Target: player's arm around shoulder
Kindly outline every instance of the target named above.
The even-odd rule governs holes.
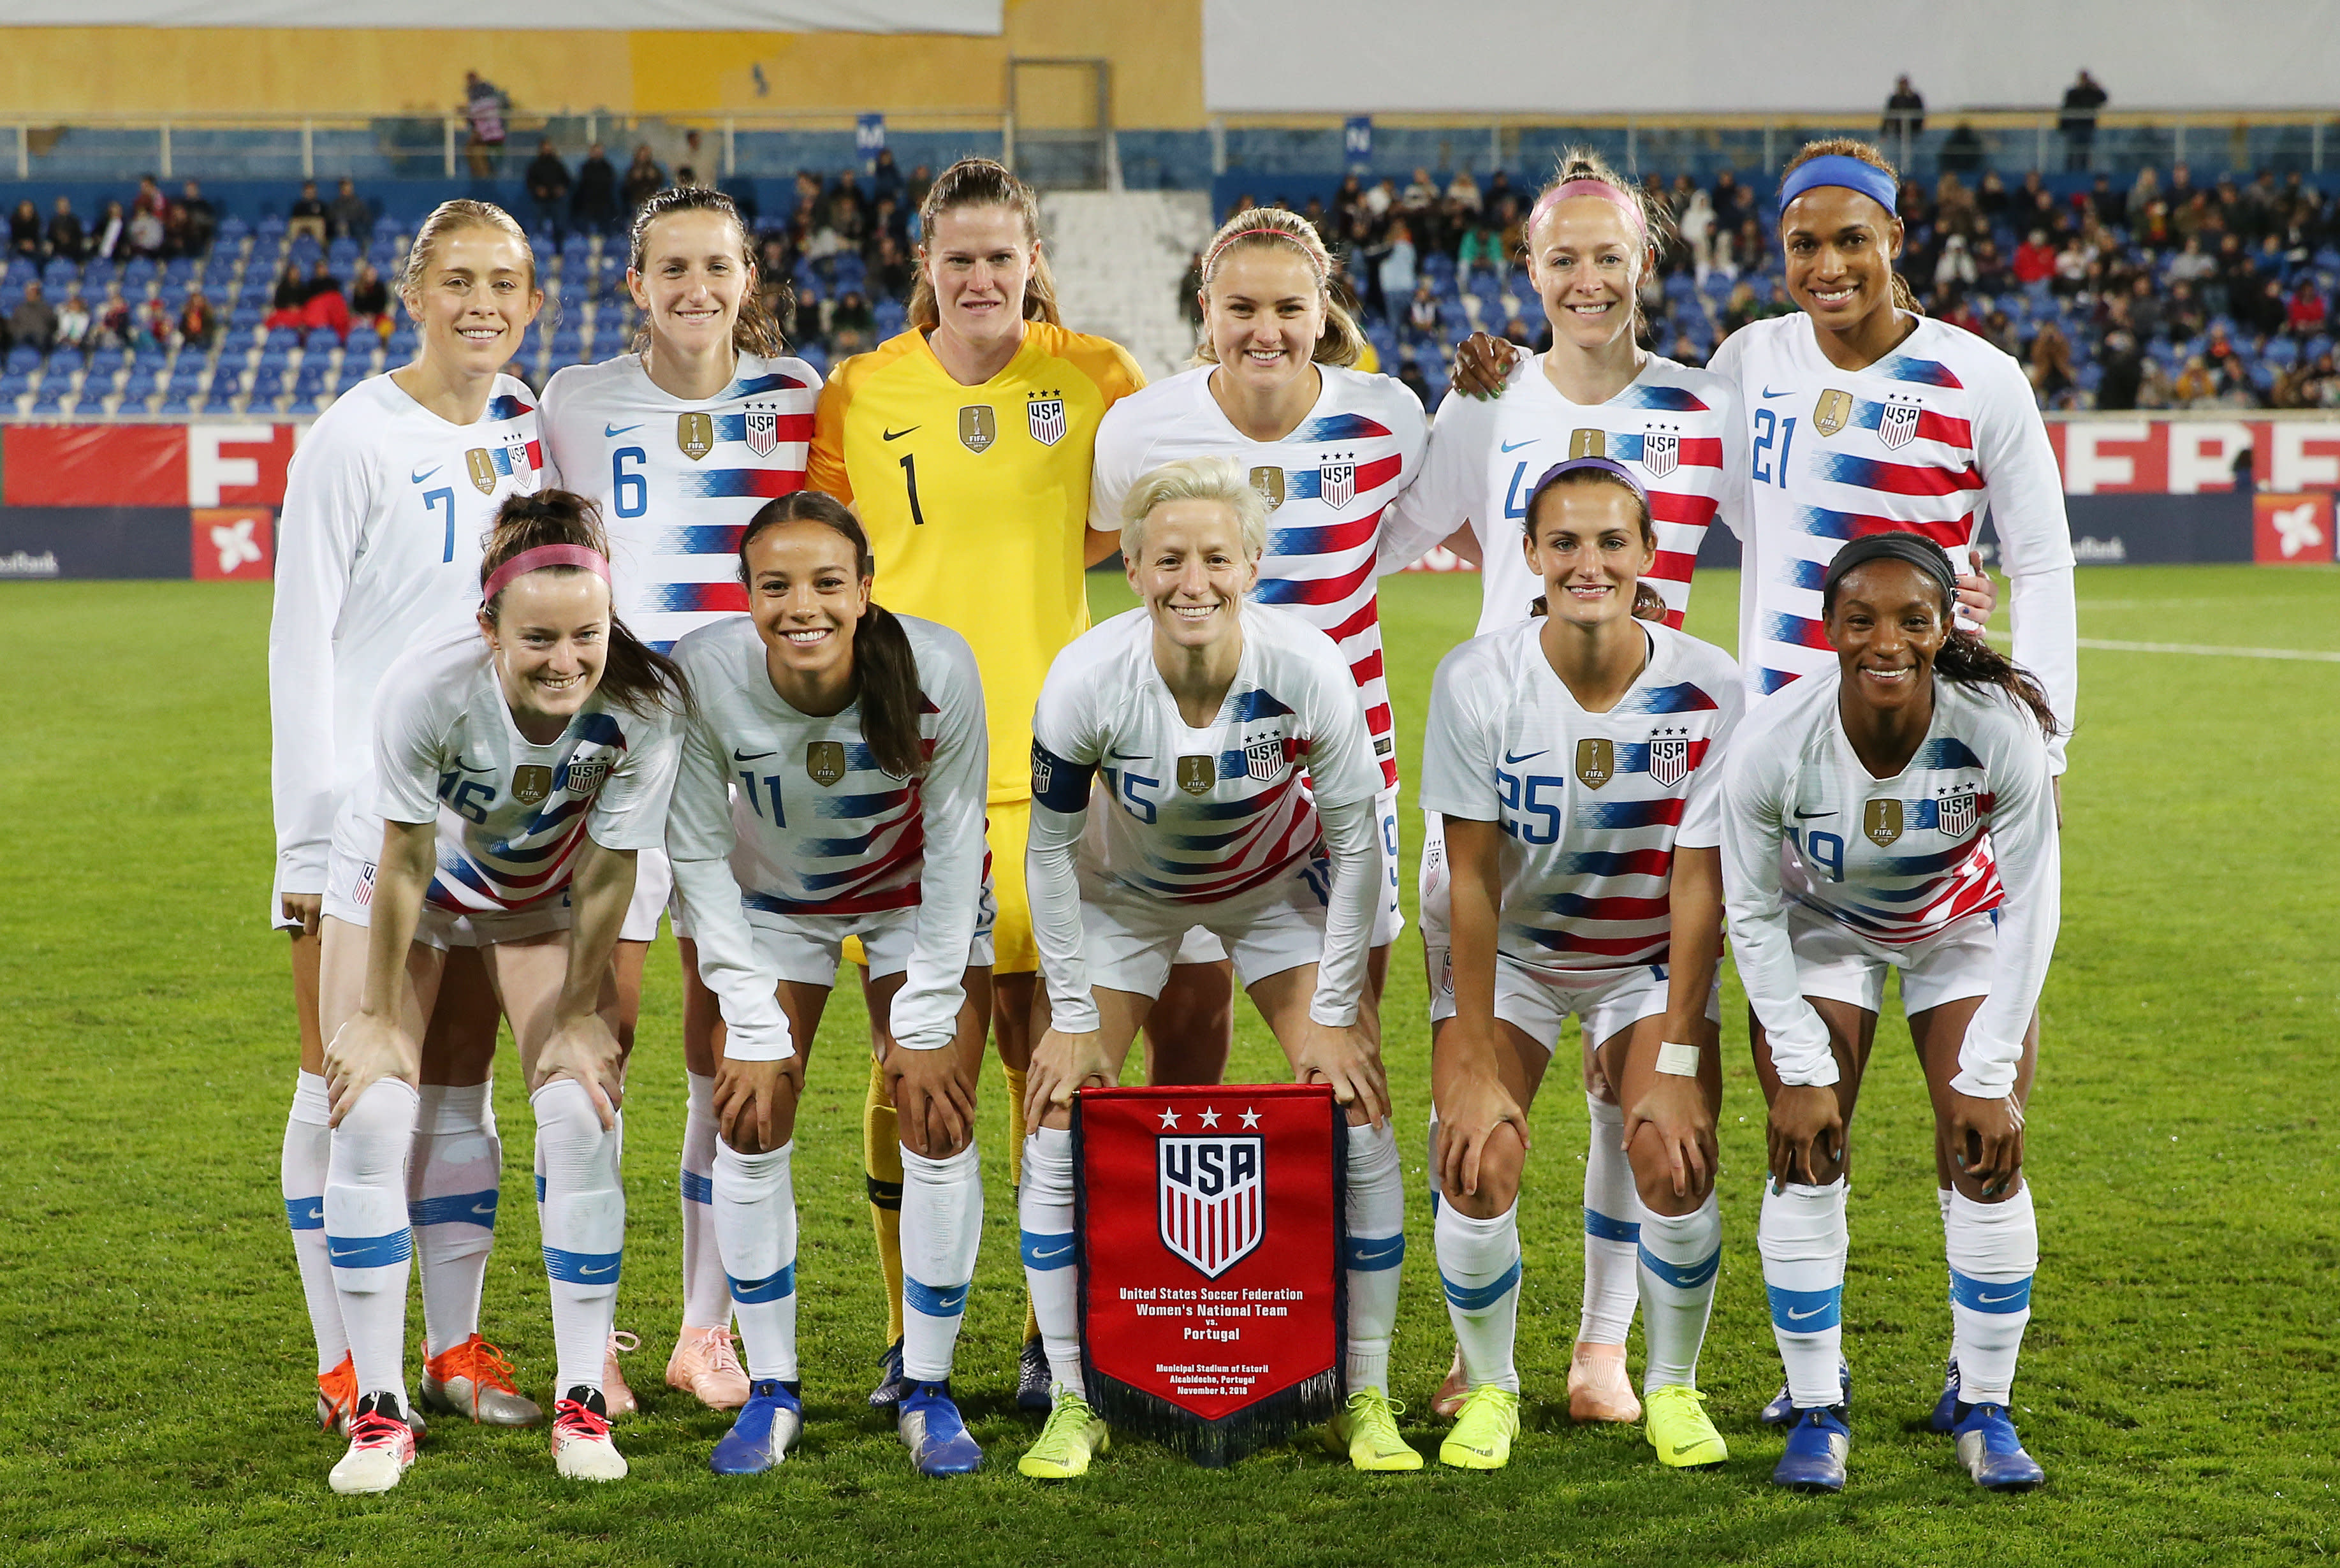
[[[848,417],[854,398],[876,361],[876,350],[835,362],[827,380],[820,383],[815,408],[814,432],[808,456],[807,488],[821,491],[850,504],[855,498],[848,464]]]

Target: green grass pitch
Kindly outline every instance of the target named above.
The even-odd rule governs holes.
[[[312,1355],[274,1175],[294,1056],[283,945],[260,920],[270,862],[263,590],[236,585],[90,584],[0,587],[0,667],[15,726],[0,770],[0,1561],[10,1564],[390,1563],[2276,1563],[2321,1560],[2340,1547],[2334,1407],[2340,1382],[2340,1140],[2334,767],[2340,755],[2340,663],[2086,650],[2083,715],[2068,782],[2065,917],[2030,1134],[2045,1252],[2015,1414],[2051,1483],[2020,1499],[1980,1495],[1923,1421],[1948,1335],[1922,1087],[1907,1050],[1879,1050],[1862,1116],[1846,1319],[1856,1390],[1850,1490],[1836,1501],[1778,1494],[1765,1482],[1780,1445],[1753,1418],[1779,1376],[1753,1246],[1762,1123],[1736,996],[1726,1011],[1725,1263],[1703,1377],[1733,1460],[1715,1474],[1661,1472],[1634,1430],[1572,1428],[1559,1392],[1578,1305],[1582,1107],[1564,1072],[1541,1105],[1524,1215],[1526,1426],[1507,1472],[1363,1478],[1307,1445],[1203,1473],[1142,1444],[1114,1451],[1083,1484],[1043,1490],[1013,1472],[1035,1428],[1008,1407],[1022,1303],[996,1073],[985,1082],[988,1227],[957,1382],[989,1467],[967,1482],[923,1484],[864,1404],[882,1323],[858,1162],[865,1026],[848,987],[816,1046],[798,1143],[807,1437],[772,1477],[719,1481],[704,1463],[725,1422],[659,1385],[679,1304],[676,1175],[683,1093],[671,945],[655,953],[630,1105],[631,1237],[620,1320],[645,1342],[627,1370],[647,1407],[619,1431],[633,1478],[600,1490],[559,1483],[541,1435],[438,1424],[409,1481],[384,1499],[335,1499],[324,1477],[340,1447],[310,1424]],[[2083,634],[2110,640],[2340,650],[2340,572],[2140,567],[2081,574]],[[1439,1424],[1422,1417],[1450,1347],[1419,1180],[1428,1079],[1420,956],[1407,938],[1393,963],[1386,1012],[1413,1239],[1393,1372],[1413,1441],[1432,1451]],[[528,1189],[531,1123],[514,1074],[499,1082],[508,1198],[484,1322],[539,1395],[551,1374],[550,1332]],[[1475,578],[1393,580],[1383,604],[1408,778],[1433,668],[1473,619]],[[1701,580],[1691,629],[1729,644],[1736,580]],[[1235,1074],[1276,1078],[1282,1061],[1247,1019]],[[1127,601],[1099,580],[1101,611]]]

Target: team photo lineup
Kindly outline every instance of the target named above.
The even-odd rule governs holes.
[[[1715,1186],[1725,921],[1750,998],[1771,1162],[1755,1233],[1781,1360],[1780,1485],[1846,1485],[1850,1371],[1840,1347],[1850,1116],[1892,970],[1934,1104],[1951,1335],[1933,1426],[1979,1487],[2025,1489],[2045,1479],[2008,1414],[2040,1243],[2022,1158],[2037,1014],[2059,921],[2056,787],[2077,694],[2071,551],[2045,430],[2012,360],[1896,303],[1897,179],[1874,146],[1836,139],[1790,161],[1778,216],[1799,313],[1744,329],[1701,371],[1639,347],[1636,302],[1665,219],[1596,154],[1569,154],[1528,217],[1525,263],[1552,339],[1430,422],[1409,389],[1354,368],[1366,344],[1314,227],[1284,208],[1234,213],[1202,253],[1198,362],[1152,386],[1116,344],[1059,326],[1032,192],[989,159],[952,164],[928,188],[907,330],[822,378],[759,307],[748,225],[719,193],[672,189],[635,215],[627,273],[646,321],[639,348],[554,375],[540,401],[501,370],[541,301],[524,231],[491,203],[450,201],[418,229],[400,289],[421,332],[417,360],[345,393],[298,450],[289,481],[270,651],[279,849],[274,919],[292,935],[304,1051],[281,1170],[317,1348],[319,1422],[346,1436],[335,1492],[397,1486],[430,1419],[547,1425],[560,1476],[620,1480],[627,1387],[614,1324],[628,1217],[619,1156],[645,950],[670,911],[685,981],[684,1310],[666,1379],[735,1419],[707,1461],[721,1475],[777,1466],[802,1433],[792,1126],[825,1003],[849,958],[873,1020],[865,1160],[891,1312],[878,1388],[920,1474],[962,1475],[985,1463],[954,1399],[954,1353],[982,1228],[978,1085],[996,1039],[1030,1312],[1016,1398],[1043,1418],[1017,1469],[1070,1481],[1111,1443],[1084,1384],[1070,1110],[1077,1090],[1118,1082],[1140,1033],[1150,1082],[1214,1082],[1240,987],[1291,1063],[1345,1108],[1344,1403],[1320,1437],[1361,1472],[1420,1469],[1389,1390],[1406,1198],[1398,1132],[1428,1113],[1437,1275],[1454,1328],[1439,1463],[1500,1469],[1520,1432],[1518,1200],[1534,1096],[1573,1017],[1588,1110],[1585,1326],[1564,1375],[1573,1417],[1641,1424],[1659,1464],[1702,1468],[1729,1457],[1696,1382],[1725,1232]],[[548,1412],[480,1323],[502,1147],[487,1097],[499,1016],[509,1020],[535,1121],[536,1189],[558,1363]],[[1374,582],[1441,543],[1482,565],[1480,623],[1440,664],[1426,723],[1418,825],[1403,819]],[[1720,525],[1776,570],[1744,576],[1745,660],[1679,631],[1702,533]],[[1378,1007],[1415,834],[1433,1040],[1383,1042]],[[1992,508],[2017,611],[2015,659],[1972,630],[1998,592],[1970,552],[1978,502]],[[1088,627],[1082,572],[1117,550],[1138,607]],[[1429,1046],[1433,1105],[1393,1105],[1382,1054]],[[410,1382],[403,1319],[420,1272],[425,1355]],[[1638,1305],[1649,1351],[1637,1392],[1623,1339]]]

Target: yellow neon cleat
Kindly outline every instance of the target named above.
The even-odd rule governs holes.
[[[1645,1434],[1661,1464],[1675,1468],[1706,1468],[1722,1465],[1728,1458],[1727,1445],[1704,1410],[1705,1394],[1685,1385],[1669,1385],[1647,1392],[1644,1400],[1646,1410]]]
[[[1466,1396],[1456,1423],[1442,1444],[1439,1456],[1443,1464],[1459,1468],[1490,1470],[1504,1467],[1520,1425],[1518,1393],[1492,1384],[1474,1386]]]
[[[1410,1472],[1423,1467],[1422,1455],[1406,1443],[1398,1431],[1395,1417],[1403,1409],[1379,1389],[1359,1388],[1350,1394],[1344,1411],[1333,1418],[1322,1431],[1325,1448],[1337,1454],[1344,1453],[1355,1469],[1364,1472]]]
[[[1018,1472],[1028,1477],[1048,1480],[1070,1479],[1086,1474],[1093,1456],[1109,1448],[1109,1427],[1083,1399],[1058,1385],[1049,1417],[1036,1443],[1018,1462]]]

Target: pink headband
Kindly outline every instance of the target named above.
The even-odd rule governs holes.
[[[1581,197],[1594,197],[1609,202],[1628,215],[1636,233],[1646,243],[1648,236],[1646,214],[1638,202],[1605,181],[1592,178],[1580,178],[1564,182],[1543,194],[1532,211],[1527,226],[1530,233],[1561,201]]]
[[[492,603],[500,592],[513,580],[533,571],[558,566],[571,566],[590,570],[607,582],[611,579],[608,561],[601,554],[587,547],[570,544],[551,544],[529,549],[507,561],[490,576],[482,590],[483,603]]]
[[[1238,231],[1226,236],[1213,248],[1205,258],[1203,272],[1207,283],[1224,252],[1243,238],[1259,236],[1274,237],[1290,243],[1302,251],[1322,285],[1325,280],[1324,271],[1303,237],[1288,230],[1271,226],[1260,226]]]

